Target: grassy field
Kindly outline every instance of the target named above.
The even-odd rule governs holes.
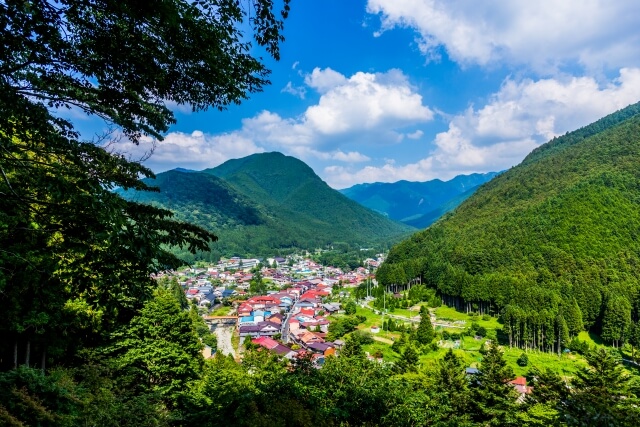
[[[526,352],[530,363],[525,367],[519,367],[516,362],[524,350],[515,348],[503,347],[504,358],[517,376],[525,376],[533,367],[542,370],[550,369],[562,376],[573,377],[577,371],[586,366],[586,361],[582,356],[570,353],[559,355],[534,351]],[[490,335],[495,335],[495,330],[503,327],[494,316],[484,321],[481,316],[471,316],[446,306],[442,306],[435,309],[437,321],[465,321],[464,326],[469,327],[473,321],[487,329]],[[482,356],[479,351],[484,339],[477,340],[473,337],[464,336],[461,340],[460,347],[453,352],[462,357],[467,367],[477,367],[482,360]],[[356,314],[366,316],[366,321],[359,325],[357,329],[369,332],[372,325],[382,326],[382,316],[375,313],[370,309],[358,306]],[[399,355],[392,351],[390,345],[380,342],[375,343],[364,346],[364,350],[373,355],[377,350],[382,353],[385,361],[398,361]],[[437,360],[442,358],[449,348],[440,348],[435,351],[428,351],[420,355],[420,361],[423,366],[433,365]],[[579,336],[581,340],[586,341],[592,346],[598,346],[602,345],[598,337],[583,331]],[[399,338],[400,334],[395,332],[382,331],[374,336],[395,340]],[[413,316],[418,313],[402,309],[397,309],[392,314],[402,316]],[[436,332],[446,330],[451,333],[460,333],[462,329],[437,327]]]
[[[227,306],[222,306],[211,312],[209,315],[214,316],[225,316],[230,315],[230,314],[234,309],[233,307]]]
[[[454,308],[448,307],[443,305],[435,309],[435,313],[437,321],[464,321],[466,322],[465,326],[470,326],[472,322],[476,322],[487,329],[498,329],[502,327],[498,321],[498,319],[494,317],[490,317],[489,320],[483,320],[481,316],[471,316],[465,313],[458,312]]]

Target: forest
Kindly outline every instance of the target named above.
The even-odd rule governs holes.
[[[416,279],[436,290],[444,302],[461,310],[501,315],[510,345],[547,351],[559,351],[581,330],[589,330],[601,336],[604,341],[617,348],[626,341],[638,347],[640,265],[638,236],[640,221],[640,177],[636,166],[640,160],[640,104],[634,104],[579,130],[555,139],[536,150],[519,165],[510,169],[483,186],[452,214],[447,215],[430,228],[414,235],[393,248],[378,273],[378,280],[389,288],[405,288]]]

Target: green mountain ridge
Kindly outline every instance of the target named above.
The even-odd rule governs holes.
[[[454,213],[449,213],[428,229],[418,233],[394,247],[378,273],[379,280],[385,284],[402,283],[419,274],[429,286],[436,288],[443,297],[460,308],[500,311],[509,319],[518,319],[518,325],[532,325],[534,312],[545,316],[576,317],[569,309],[575,301],[578,305],[581,324],[603,334],[604,340],[619,343],[638,319],[640,280],[640,125],[640,103],[630,106],[581,129],[557,138],[533,151],[523,162],[493,179],[460,205]],[[560,322],[557,318],[552,323],[558,334]],[[615,315],[620,322],[613,326]]]
[[[355,246],[396,241],[411,232],[414,228],[392,221],[352,201],[327,185],[303,161],[278,153],[262,153],[228,161],[217,167],[200,171],[170,171],[158,174],[155,180],[147,180],[146,183],[159,188],[161,192],[121,192],[126,198],[170,209],[178,219],[196,224],[216,233],[220,240],[213,245],[211,254],[202,254],[207,260],[229,255],[256,256],[294,248],[312,249],[338,243]],[[189,260],[187,252],[179,254]]]
[[[419,228],[424,228],[430,225],[442,215],[456,207],[469,196],[481,185],[490,180],[498,174],[496,171],[482,174],[459,175],[448,181],[444,181],[437,179],[424,182],[415,182],[403,180],[392,183],[372,183],[358,184],[340,191],[349,198],[375,211],[383,214],[394,220]]]

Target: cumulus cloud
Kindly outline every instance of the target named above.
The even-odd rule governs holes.
[[[574,77],[534,80],[528,79],[520,81],[506,79],[499,91],[491,96],[488,103],[480,108],[469,107],[466,111],[451,118],[447,131],[437,134],[434,140],[434,147],[429,156],[417,162],[403,165],[387,164],[379,167],[369,166],[359,169],[342,166],[329,166],[324,170],[327,181],[337,189],[363,182],[393,182],[401,179],[421,181],[436,178],[447,179],[462,173],[483,172],[504,170],[518,163],[534,148],[554,137],[579,128],[640,99],[640,68],[625,68],[620,70],[619,77],[606,85],[599,85],[594,78],[586,77]]]
[[[352,164],[370,161],[370,157],[358,151],[342,148],[340,142],[358,137],[367,139],[375,144],[395,144],[403,138],[402,128],[433,120],[433,112],[423,102],[422,98],[400,70],[391,70],[385,73],[370,73],[358,72],[349,78],[329,68],[323,69],[315,68],[305,79],[306,86],[321,93],[318,103],[310,106],[300,116],[287,118],[266,110],[242,121],[242,127],[235,131],[219,135],[209,135],[199,131],[188,134],[177,132],[168,134],[164,141],[158,143],[152,156],[146,163],[155,170],[163,170],[177,165],[195,169],[215,166],[230,158],[235,158],[258,152],[277,150],[307,160],[335,161]],[[150,149],[153,141],[145,140],[141,146],[136,148],[121,146],[119,149],[133,151],[132,155],[141,157],[145,151]],[[301,94],[305,88],[295,88],[290,82],[283,91]],[[418,138],[420,131],[410,134]]]
[[[530,65],[540,69],[565,65],[569,62],[576,62],[588,67],[615,69],[625,66],[640,66],[640,32],[636,31],[640,24],[640,2],[633,0],[610,1],[602,0],[585,1],[579,0],[540,0],[535,2],[523,0],[496,0],[470,3],[464,0],[368,0],[367,12],[381,16],[381,28],[376,35],[395,27],[410,27],[418,33],[420,49],[429,57],[437,57],[442,49],[456,62],[488,65],[495,61],[506,61],[510,63]]]
[[[190,134],[179,132],[173,132],[168,134],[163,141],[155,141],[147,137],[142,139],[138,147],[125,140],[120,141],[110,148],[133,159],[139,159],[147,156],[152,149],[153,153],[145,163],[152,170],[159,172],[178,167],[199,170],[218,165],[229,159],[243,157],[251,154],[265,151],[263,147],[258,146],[251,140],[238,133],[229,133],[217,135],[210,135],[197,130]]]
[[[331,151],[333,145],[342,137],[367,136],[379,143],[395,143],[403,136],[399,130],[406,126],[427,122],[433,119],[433,113],[429,107],[424,105],[422,98],[409,83],[407,78],[398,70],[391,70],[386,73],[370,73],[358,72],[349,78],[329,68],[323,70],[316,68],[305,79],[307,85],[321,93],[318,103],[309,107],[299,118],[284,118],[273,112],[265,111],[243,121],[242,133],[260,143],[268,144],[274,148],[291,148],[295,146],[311,146],[319,151]]]

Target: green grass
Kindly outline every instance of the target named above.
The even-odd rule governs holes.
[[[364,345],[363,350],[373,356],[378,350],[382,352],[383,356],[383,360],[386,362],[394,362],[398,360],[398,355],[392,350],[390,346],[383,343],[378,342],[374,342],[373,344]]]
[[[210,313],[209,315],[214,316],[225,316],[230,315],[231,311],[233,311],[233,307],[223,306],[222,306]]]
[[[441,320],[459,321],[461,320],[466,322],[464,326],[470,326],[472,322],[476,322],[487,329],[500,329],[502,326],[495,317],[492,317],[488,320],[482,320],[482,316],[471,316],[465,313],[460,312],[448,306],[443,305],[435,309],[436,319]]]
[[[563,354],[557,357],[557,354],[533,351],[526,352],[529,360],[528,366],[524,367],[518,366],[516,362],[518,358],[524,351],[520,349],[504,347],[504,357],[507,362],[513,369],[516,375],[523,376],[529,372],[534,367],[540,370],[544,370],[549,369],[564,377],[574,377],[577,371],[587,366],[586,360],[582,356],[575,354]]]

